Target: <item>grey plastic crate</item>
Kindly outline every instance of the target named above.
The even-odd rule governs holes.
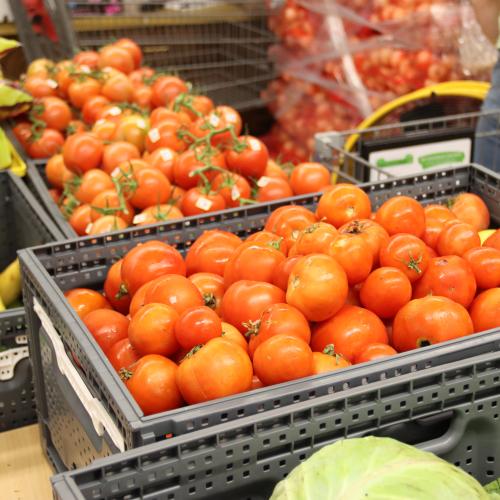
[[[8,430],[34,422],[36,419],[31,367],[28,357],[27,332],[25,313],[23,308],[14,308],[0,313],[0,365],[3,369],[0,379],[0,431]],[[1,171],[0,176],[0,245],[0,271],[14,260],[18,249],[63,239],[62,235],[27,188],[20,179],[7,171]]]
[[[277,408],[261,413],[96,461],[89,467],[52,477],[54,497],[59,500],[116,500],[155,499],[184,500],[190,498],[210,500],[263,500],[269,498],[276,483],[282,479],[296,466],[320,448],[340,439],[370,435],[392,437],[434,453],[462,468],[485,485],[500,475],[500,357],[500,331],[468,338],[453,344],[433,346],[409,357],[407,368],[400,372],[394,366],[387,366],[385,372],[378,372],[376,362],[344,371],[325,395],[314,394],[291,405]],[[359,385],[359,376],[365,377],[365,382]]]
[[[146,417],[141,412],[126,388],[63,296],[63,291],[80,286],[100,289],[110,265],[138,243],[153,239],[165,240],[184,252],[204,230],[216,228],[224,229],[243,236],[261,229],[268,215],[276,208],[290,201],[277,201],[264,206],[255,206],[143,228],[132,228],[105,236],[84,238],[27,250],[20,253],[23,275],[24,292],[31,306],[36,300],[40,306],[39,315],[30,307],[28,319],[36,386],[37,407],[45,426],[45,449],[56,466],[70,468],[81,467],[100,457],[124,448],[130,449],[162,439],[169,434],[176,436],[264,411],[328,394],[332,389],[341,390],[343,376],[328,375],[314,379],[306,379],[266,389]],[[476,166],[470,166],[400,179],[390,183],[372,183],[364,186],[376,207],[394,194],[406,194],[426,202],[446,199],[460,192],[469,191],[480,194],[489,206],[494,224],[500,224],[500,177]],[[58,362],[66,360],[70,364],[67,352],[73,352],[79,359],[81,367],[76,374],[90,394],[100,402],[101,423],[94,422],[59,367]],[[378,380],[389,368],[405,374],[411,369],[411,360],[417,360],[420,352],[396,356],[390,360],[373,365],[370,380]],[[319,195],[295,197],[292,202],[314,208]],[[367,375],[363,368],[353,367],[353,385],[362,385]],[[440,364],[444,361],[434,358],[424,363]],[[457,350],[456,343],[450,343],[450,354]],[[44,318],[43,328],[40,316]]]

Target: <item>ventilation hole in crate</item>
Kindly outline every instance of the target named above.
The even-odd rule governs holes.
[[[499,376],[495,376],[493,379],[493,382],[496,383],[500,382],[500,378]]]
[[[280,400],[274,400],[273,403],[273,407],[276,408],[280,407]]]
[[[201,422],[201,426],[204,427],[208,426],[209,422],[209,419],[207,418],[203,418]]]
[[[250,445],[246,444],[242,447],[244,453],[245,452],[246,452],[250,450]]]
[[[486,473],[487,476],[490,477],[494,476],[495,474],[495,472],[491,470],[487,470]]]
[[[286,460],[284,459],[282,460],[280,460],[279,463],[279,467],[284,467],[286,464]]]
[[[494,414],[493,417],[495,420],[498,419],[498,414]]]
[[[233,463],[228,463],[226,466],[226,470],[232,470],[233,466]]]
[[[463,411],[467,414],[471,411],[469,410],[471,409],[467,408]]]
[[[493,463],[495,462],[495,458],[491,456],[488,456],[486,460],[489,463]]]
[[[406,407],[406,401],[401,401],[400,403],[400,407],[402,408]]]
[[[205,473],[206,476],[208,477],[208,476],[212,475],[213,471],[212,469],[207,469]]]
[[[385,407],[385,411],[387,412],[391,410],[391,405],[386,405]]]
[[[212,463],[213,459],[214,458],[210,455],[208,455],[204,458],[205,464],[209,464]]]
[[[187,465],[187,469],[190,470],[194,469],[196,466],[196,465],[195,461],[188,461]]]
[[[196,488],[195,486],[191,486],[190,488],[189,486],[188,493],[190,495],[192,495],[196,493]]]
[[[451,387],[448,391],[450,395],[453,395],[455,392],[455,388]]]
[[[468,457],[470,458],[467,458],[465,462],[467,464],[465,465],[470,465],[472,462],[472,458]]]
[[[267,446],[271,445],[270,444],[270,439],[266,439],[268,438],[264,439],[262,444],[263,444],[264,447]]]
[[[479,382],[479,386],[482,387],[485,385],[486,381],[484,380],[480,380]]]
[[[174,500],[175,498],[175,494],[171,493],[172,494],[168,494],[167,499],[168,500]]]
[[[250,471],[248,470],[244,470],[242,474],[243,478],[246,478],[250,476]]]
[[[482,411],[484,407],[483,404],[479,404],[477,407],[477,409],[478,411]]]
[[[224,422],[228,420],[228,414],[226,413],[222,413],[220,417],[221,421]]]
[[[432,394],[432,399],[436,399],[438,398],[438,394],[439,393],[435,392],[433,393]]]
[[[374,410],[372,409],[368,409],[367,414],[369,416],[373,416],[374,414]]]
[[[466,449],[467,449],[467,452],[471,452],[472,450],[472,445],[468,445]]]
[[[419,403],[423,402],[424,399],[423,396],[418,396],[417,399],[417,403]]]
[[[352,420],[354,421],[358,420],[359,416],[359,414],[355,413],[357,414],[353,414],[352,416]]]
[[[234,478],[233,475],[230,475],[226,477],[226,481],[227,483],[231,483],[232,482]]]
[[[498,405],[497,401],[493,401],[492,400],[491,405],[492,408],[497,407],[497,403]]]
[[[188,477],[188,481],[190,481],[190,482],[195,480],[195,475],[193,474],[194,475],[189,475]]]
[[[241,417],[245,415],[245,409],[242,408],[237,411],[237,416],[240,417]]]
[[[311,399],[316,397],[316,391],[310,391],[308,395],[308,398]]]
[[[319,424],[319,430],[323,430],[326,429],[326,424],[327,423],[323,422]],[[336,422],[337,424],[337,421]]]
[[[268,472],[270,469],[270,465],[268,464],[264,464],[263,467],[263,472]]]
[[[250,458],[245,458],[242,463],[244,464],[242,465],[248,465],[250,462]]]
[[[469,384],[464,384],[463,389],[465,391],[469,390],[470,387]]]
[[[340,418],[336,418],[334,422],[335,426],[338,426],[342,424],[342,419]],[[321,429],[321,425],[324,425],[323,429],[324,428],[326,427],[326,424],[321,424],[320,423],[320,427]]]
[[[213,487],[213,483],[210,481],[208,482],[207,482],[205,486],[207,490],[211,489]]]
[[[293,398],[294,403],[299,402],[300,400],[300,395],[295,395]]]
[[[460,461],[455,461],[454,464],[455,466],[460,467],[461,463]]]
[[[307,429],[303,428],[302,427],[299,431],[299,435],[304,435],[307,431]]]
[[[279,437],[279,441],[285,441],[286,439],[286,434],[281,434]]]

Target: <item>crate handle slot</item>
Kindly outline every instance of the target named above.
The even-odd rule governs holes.
[[[99,436],[103,436],[104,432],[106,431],[115,445],[121,452],[125,451],[125,441],[120,431],[99,400],[92,395],[66,353],[63,343],[47,313],[35,297],[33,300],[33,309],[40,319],[41,323],[53,346],[56,356],[57,363],[60,371],[67,378],[75,393],[88,413],[96,432]]]
[[[435,455],[442,456],[447,454],[458,446],[466,431],[467,421],[463,412],[457,409],[454,413],[454,417],[446,433],[439,437],[417,445],[420,448],[426,451],[434,453]]]

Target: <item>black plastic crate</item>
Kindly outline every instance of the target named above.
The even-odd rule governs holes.
[[[31,367],[28,357],[27,330],[24,308],[20,307],[0,312],[0,432],[35,422],[36,418]],[[2,270],[14,260],[18,249],[62,239],[62,235],[27,188],[19,178],[7,171],[1,171],[0,176],[0,245],[0,270]]]
[[[279,201],[263,206],[255,206],[138,229],[132,228],[104,236],[83,238],[24,251],[21,255],[25,296],[35,308],[29,310],[30,342],[36,379],[37,408],[46,427],[45,444],[48,455],[60,457],[52,461],[67,468],[82,467],[100,456],[158,441],[170,434],[177,436],[228,421],[328,394],[342,389],[346,375],[355,386],[364,384],[368,375],[363,368],[355,367],[340,375],[329,374],[314,379],[310,378],[206,403],[146,417],[141,412],[126,388],[63,296],[63,291],[76,287],[100,288],[110,265],[138,243],[153,239],[165,240],[184,252],[203,231],[217,227],[243,236],[261,229],[268,215],[276,208],[290,202]],[[490,207],[493,223],[500,224],[500,177],[480,167],[469,166],[400,179],[390,182],[364,185],[376,207],[395,194],[407,194],[425,202],[441,201],[460,192],[469,191],[480,194]],[[372,365],[368,379],[374,381],[393,373],[407,373],[425,351],[399,355]],[[64,364],[62,369],[81,384],[80,390],[95,399],[82,403],[57,364]],[[294,202],[313,208],[319,195],[295,197]],[[79,359],[82,370],[77,370],[68,355],[71,350]],[[424,354],[425,364],[438,365],[446,361],[442,358],[427,359]],[[95,404],[94,424],[86,411]],[[449,347],[449,355],[453,355],[459,344],[453,341]]]
[[[339,439],[371,435],[392,437],[434,453],[467,471],[484,485],[500,476],[500,357],[500,331],[449,343],[426,348],[408,358],[408,369],[401,373],[392,367],[374,377],[373,372],[378,363],[371,363],[335,377],[343,386],[339,391],[333,383],[330,393],[213,427],[102,459],[83,469],[60,474],[52,478],[54,498],[61,500],[161,499],[180,500],[191,498],[211,500],[263,500],[269,498],[276,483],[282,479],[297,465],[319,449]],[[357,380],[363,373],[366,380],[361,386]]]

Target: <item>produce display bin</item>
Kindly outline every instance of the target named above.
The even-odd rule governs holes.
[[[342,389],[345,374],[350,373],[351,386],[386,377],[390,366],[400,374],[413,370],[411,360],[417,360],[422,355],[431,366],[436,366],[448,359],[434,356],[425,357],[425,350],[399,355],[372,365],[368,373],[363,366],[354,367],[340,375],[328,374],[313,379],[309,378],[261,390],[145,417],[74,311],[63,297],[63,292],[74,287],[101,288],[110,265],[138,243],[154,239],[166,241],[184,252],[204,230],[216,228],[231,231],[241,236],[260,230],[269,214],[276,208],[288,204],[291,200],[282,200],[262,206],[254,206],[142,228],[133,228],[103,236],[90,237],[29,249],[20,253],[25,297],[30,305],[28,319],[30,335],[29,339],[35,375],[37,406],[43,429],[43,444],[48,455],[58,469],[81,467],[102,456],[162,440],[168,435],[177,436],[218,424],[323,396]],[[389,182],[362,185],[376,207],[396,194],[406,194],[426,203],[444,201],[460,192],[469,191],[479,194],[490,208],[493,224],[500,225],[500,177],[481,167],[471,165],[393,180]],[[295,197],[291,202],[314,208],[320,195]],[[459,350],[457,341],[448,345],[450,355]],[[72,354],[79,360],[79,369],[72,360]],[[479,344],[484,335],[476,335]]]
[[[60,500],[162,499],[183,500],[190,498],[213,500],[263,500],[269,498],[276,483],[282,479],[296,466],[320,448],[340,439],[370,435],[392,437],[434,453],[470,473],[484,485],[500,476],[500,358],[500,331],[465,338],[457,342],[433,346],[407,356],[403,364],[394,359],[384,365],[373,362],[330,377],[331,383],[326,393],[315,394],[311,386],[309,398],[299,398],[294,405],[281,406],[214,427],[149,445],[97,461],[88,467],[52,477],[54,498]],[[255,397],[265,392],[256,390]]]
[[[0,312],[0,431],[16,428],[34,422],[36,417],[31,367],[28,356],[26,316],[22,306]],[[0,242],[0,270],[2,270],[14,260],[18,249],[63,239],[62,235],[27,188],[19,178],[7,171],[0,171]]]
[[[445,113],[437,103],[408,109],[393,120],[390,115],[384,118],[390,123],[369,128],[338,132],[318,133],[315,137],[315,158],[352,181],[365,182],[388,180],[407,175],[428,172],[435,168],[456,167],[466,165],[474,161],[476,147],[480,148],[489,141],[500,138],[500,110],[485,111],[442,116],[437,116]],[[484,132],[477,124],[481,118],[497,125]],[[418,119],[414,118],[430,113],[434,118]],[[493,158],[497,164],[500,158]]]

